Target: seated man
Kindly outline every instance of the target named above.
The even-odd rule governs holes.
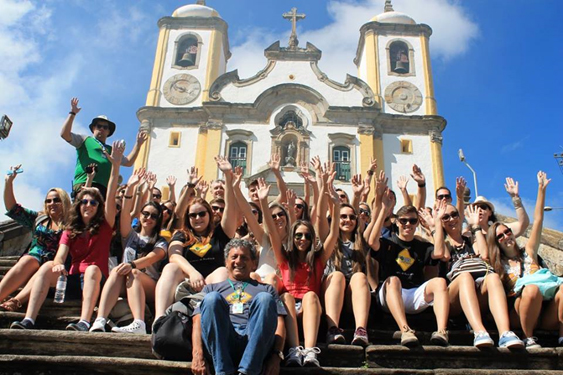
[[[256,269],[257,261],[257,253],[254,245],[245,240],[232,239],[225,248],[225,262],[228,273],[228,279],[222,282],[205,286],[203,290],[205,296],[194,312],[192,342],[192,374],[207,374],[203,350],[211,358],[217,374],[261,374],[278,374],[280,362],[283,358],[283,350],[285,330],[284,319],[286,311],[274,288],[270,285],[260,283],[250,278],[250,273]]]
[[[412,206],[404,206],[397,211],[398,234],[392,234],[391,238],[380,238],[381,228],[393,200],[389,189],[383,196],[383,207],[379,210],[376,223],[368,242],[371,247],[371,257],[379,262],[379,275],[380,283],[376,295],[377,304],[386,312],[390,312],[401,330],[401,344],[405,346],[418,346],[418,339],[408,324],[406,318],[406,313],[413,314],[420,313],[433,304],[436,317],[438,330],[432,334],[431,342],[436,345],[448,346],[447,322],[449,311],[449,301],[445,279],[437,277],[424,281],[424,267],[430,263],[431,259],[439,259],[444,255],[436,253],[433,244],[415,239],[415,233],[418,222],[418,216],[417,209]]]

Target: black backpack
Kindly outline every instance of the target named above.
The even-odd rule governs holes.
[[[152,350],[153,354],[159,359],[178,361],[190,361],[192,356],[192,347],[191,343],[192,327],[192,322],[191,315],[194,309],[189,303],[180,301],[171,306],[167,314],[157,319],[154,324],[151,338]]]

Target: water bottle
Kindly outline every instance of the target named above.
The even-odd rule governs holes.
[[[67,277],[63,274],[62,274],[57,278],[56,289],[54,299],[55,304],[56,303],[62,303],[64,302],[67,283]]]

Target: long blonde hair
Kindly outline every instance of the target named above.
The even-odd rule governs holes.
[[[48,190],[46,198],[50,192],[54,192],[58,194],[59,198],[61,199],[62,207],[62,216],[59,222],[56,222],[57,226],[59,226],[59,229],[65,229],[64,227],[66,226],[68,217],[72,204],[69,196],[66,191],[60,188],[55,187]],[[42,213],[50,217],[49,219],[53,220],[48,213],[49,212],[46,201],[44,204]]]

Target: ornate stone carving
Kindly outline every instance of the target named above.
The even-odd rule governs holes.
[[[168,79],[164,84],[163,91],[164,96],[169,103],[176,105],[185,105],[190,103],[198,97],[201,91],[201,85],[197,78],[189,74],[176,74]]]
[[[410,82],[402,81],[397,81],[390,84],[385,90],[385,101],[391,108],[398,112],[407,113],[411,113],[419,109],[422,103],[422,94],[418,88]]]
[[[438,144],[442,145],[443,139],[442,133],[440,131],[436,130],[430,130],[429,133],[430,138],[431,142],[436,143],[440,143]]]
[[[296,25],[297,21],[304,19],[305,19],[306,15],[304,14],[299,14],[297,13],[297,9],[295,7],[291,9],[291,12],[285,13],[281,16],[285,19],[291,20],[292,24],[292,32],[289,39],[289,49],[296,50],[299,42],[297,38],[296,31]]]

